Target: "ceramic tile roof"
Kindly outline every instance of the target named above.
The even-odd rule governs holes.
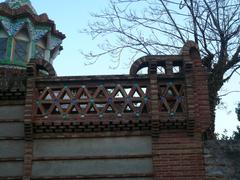
[[[23,18],[28,18],[36,25],[46,25],[51,27],[52,34],[61,39],[65,39],[65,35],[58,31],[56,28],[54,21],[53,21],[44,13],[39,15],[32,11],[34,10],[28,5],[30,4],[26,4],[27,2],[31,3],[30,2],[29,0],[6,0],[5,2],[1,3],[0,4],[0,16],[4,16],[12,19]],[[22,2],[23,4],[17,8],[12,8],[9,4],[13,3],[16,2]],[[25,5],[24,3],[25,2]]]
[[[13,9],[17,9],[21,7],[26,5],[32,10],[34,14],[37,14],[36,10],[35,10],[30,1],[31,0],[5,0],[5,3],[7,3],[9,7]]]

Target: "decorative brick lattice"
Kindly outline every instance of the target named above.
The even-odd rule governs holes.
[[[119,117],[123,116],[123,114],[130,114],[136,116],[140,116],[140,115],[148,112],[147,104],[148,102],[147,89],[147,85],[140,85],[136,83],[130,86],[121,84],[111,85],[104,85],[94,86],[84,85],[80,85],[80,87],[70,87],[66,85],[62,88],[47,87],[43,89],[39,89],[36,91],[37,97],[37,102],[36,100],[37,107],[36,116],[41,116],[62,115],[64,119],[67,119],[69,114],[77,114],[82,118],[88,115],[93,115],[97,116],[101,118],[105,115],[110,114],[114,116]]]
[[[117,76],[95,76],[73,77],[54,77],[55,73],[53,69],[39,60],[30,61],[36,63],[36,74],[41,68],[49,73],[53,77],[43,77],[36,75],[33,102],[34,102],[33,111],[33,124],[35,132],[76,132],[91,131],[134,130],[151,130],[157,135],[161,129],[186,129],[188,122],[187,114],[188,112],[186,90],[186,78],[184,74],[185,69],[184,62],[181,56],[162,57],[155,57],[152,61],[156,66],[150,66],[149,61],[142,61],[139,66],[133,66],[135,69],[131,75]],[[148,74],[140,75],[135,74],[141,69],[148,67]]]
[[[168,112],[172,116],[176,115],[176,113],[179,113],[186,112],[185,101],[184,85],[179,83],[173,84],[175,83],[169,82],[171,83],[163,84],[159,84],[160,103],[160,112]]]

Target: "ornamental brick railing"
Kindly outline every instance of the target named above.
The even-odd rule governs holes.
[[[131,76],[127,75],[125,76],[95,76],[73,77],[43,77],[35,79],[34,102],[33,120],[37,124],[42,123],[46,124],[66,122],[86,122],[86,121],[94,123],[99,122],[106,122],[114,124],[116,122],[122,121],[135,122],[146,122],[151,120],[151,107],[150,103],[151,99],[150,90],[150,79],[148,75]],[[169,125],[174,123],[179,126],[185,127],[186,123],[186,110],[185,83],[183,73],[179,72],[170,76],[167,74],[158,74],[158,86],[159,90],[158,95],[159,102],[158,109],[161,118],[161,122]],[[160,68],[168,68],[168,66]]]
[[[32,83],[32,95],[27,98],[31,98],[31,114],[33,126],[35,132],[49,132],[102,131],[125,130],[152,130],[153,134],[157,134],[160,129],[187,129],[191,135],[196,128],[196,124],[197,110],[195,106],[197,95],[196,87],[203,86],[207,89],[206,80],[207,76],[203,67],[198,67],[200,60],[197,50],[191,52],[195,45],[190,43],[184,46],[181,55],[163,56],[146,56],[136,61],[132,66],[130,70],[130,75],[100,76],[80,76],[68,77],[44,76],[39,77],[37,72],[40,67],[49,67],[45,65],[28,64],[28,73]],[[198,70],[198,74],[206,79],[201,78],[197,85],[194,81],[196,78],[193,70]],[[138,74],[139,71],[144,68],[148,69],[146,74]],[[206,100],[208,100],[207,94],[204,94]],[[46,72],[50,70],[45,68]]]

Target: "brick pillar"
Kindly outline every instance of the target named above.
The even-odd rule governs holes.
[[[154,180],[205,180],[205,171],[203,157],[203,143],[200,137],[191,137],[186,134],[185,130],[161,130],[159,138],[153,138],[153,162],[154,176]]]
[[[151,112],[152,130],[152,136],[154,137],[158,137],[160,129],[159,114],[159,106],[158,97],[159,99],[158,91],[158,87],[157,70],[157,63],[153,62],[149,62],[149,66],[148,71],[150,82],[150,100]]]
[[[208,74],[206,70],[203,66],[200,58],[199,53],[196,49],[192,49],[190,52],[191,57],[194,64],[194,69],[195,93],[197,96],[197,98],[195,100],[195,104],[197,105],[196,109],[198,110],[198,115],[196,119],[198,127],[197,126],[196,131],[203,135],[203,133],[204,133],[208,130],[212,123],[211,122],[211,115],[209,103],[208,84]]]
[[[35,81],[34,79],[36,75],[36,65],[34,64],[28,64],[27,69],[27,79],[26,98],[25,102],[24,119],[24,123],[25,139],[25,143],[24,162],[24,175],[23,180],[30,180],[31,178],[32,168],[33,148],[33,140],[32,142],[33,136],[32,138],[33,133],[32,122],[34,102],[33,101],[34,97]]]
[[[189,136],[194,136],[195,124],[195,114],[196,116],[195,107],[195,100],[194,102],[195,97],[193,83],[194,83],[193,72],[193,65],[191,61],[190,63],[190,57],[185,57],[188,59],[184,59],[185,61],[185,68],[184,66],[185,72],[185,87],[186,95],[187,113],[187,132]]]
[[[189,42],[183,47],[182,54],[184,62],[185,82],[185,86],[187,109],[187,129],[171,129],[161,130],[159,136],[153,136],[152,143],[154,178],[156,180],[201,180],[205,179],[205,173],[203,153],[203,141],[202,136],[209,126],[210,122],[210,113],[208,104],[207,81],[207,76],[205,71],[201,64],[201,60],[196,46],[193,42]],[[155,109],[158,105],[158,99],[154,99],[158,92],[157,86],[153,86],[153,90],[150,89],[152,100],[151,105],[153,109],[151,110],[152,120],[155,122],[162,118],[158,115],[154,113],[159,111]],[[150,71],[150,88],[157,82],[157,78]],[[167,74],[171,76],[170,67],[167,71]],[[153,135],[156,133],[155,129],[153,129]]]
[[[156,148],[157,146],[160,130],[159,111],[159,104],[158,100],[159,96],[158,93],[158,88],[157,69],[157,63],[152,61],[152,63],[150,60],[148,67],[148,72],[150,83],[150,102],[151,110],[152,134],[152,148],[153,160],[152,158],[153,163],[154,175],[155,177],[157,170],[158,172],[158,167],[156,166],[159,160],[157,156],[156,156],[158,149]]]
[[[211,124],[211,114],[209,105],[208,84],[208,74],[201,62],[201,60],[197,45],[193,42],[189,41],[184,46],[182,49],[182,54],[184,58],[185,68],[186,74],[185,72],[186,80],[186,87],[188,110],[188,130],[189,134],[203,136],[206,131],[210,128]]]

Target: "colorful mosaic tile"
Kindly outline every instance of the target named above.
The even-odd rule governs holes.
[[[22,6],[26,5],[29,6],[34,13],[37,14],[36,10],[34,9],[30,1],[31,0],[6,0],[5,3],[7,3],[9,7],[13,9],[17,9],[21,7]]]
[[[50,41],[50,45],[49,49],[52,50],[56,47],[60,45],[62,42],[62,40],[53,36],[52,35]]]
[[[24,28],[27,28],[30,38],[32,42],[36,43],[48,33],[52,32],[51,31],[51,27],[45,26],[35,26],[31,21],[29,18],[17,19],[19,20],[12,21],[8,18],[1,16],[0,17],[0,22],[5,30],[9,36],[10,37],[15,37],[19,31]],[[48,50],[52,50],[61,45],[62,41],[61,39],[51,35],[48,40],[49,42]],[[34,58],[35,56],[35,52],[32,52],[34,53],[30,56]]]
[[[39,40],[49,32],[49,30],[45,29],[35,29],[35,30],[32,35],[32,39],[35,41],[38,41]]]
[[[32,6],[30,0],[6,0],[2,3],[0,3],[0,7],[6,12],[0,15],[0,28],[4,30],[8,36],[7,45],[4,47],[6,50],[5,56],[0,59],[2,64],[12,64],[25,67],[30,58],[40,58],[52,63],[53,61],[60,51],[58,47],[62,44],[62,41],[65,37],[65,35],[55,29],[55,25],[53,21],[49,20],[47,16],[42,15],[38,15],[35,10]],[[11,55],[15,53],[15,46],[19,45],[20,41],[27,41],[28,45],[24,55],[24,60],[19,64],[20,61],[18,59],[14,59],[15,55]],[[27,34],[27,40],[21,38],[25,38],[25,35],[18,32],[23,32]],[[40,48],[43,55],[39,56]],[[6,3],[10,7],[6,9]],[[12,42],[17,42],[18,40],[18,44]],[[22,6],[26,6],[22,8]]]
[[[4,27],[6,31],[9,35],[10,36],[15,36],[18,31],[23,27],[25,23],[24,21],[20,22],[13,23],[10,21],[6,19],[4,20],[1,21],[1,22]]]

